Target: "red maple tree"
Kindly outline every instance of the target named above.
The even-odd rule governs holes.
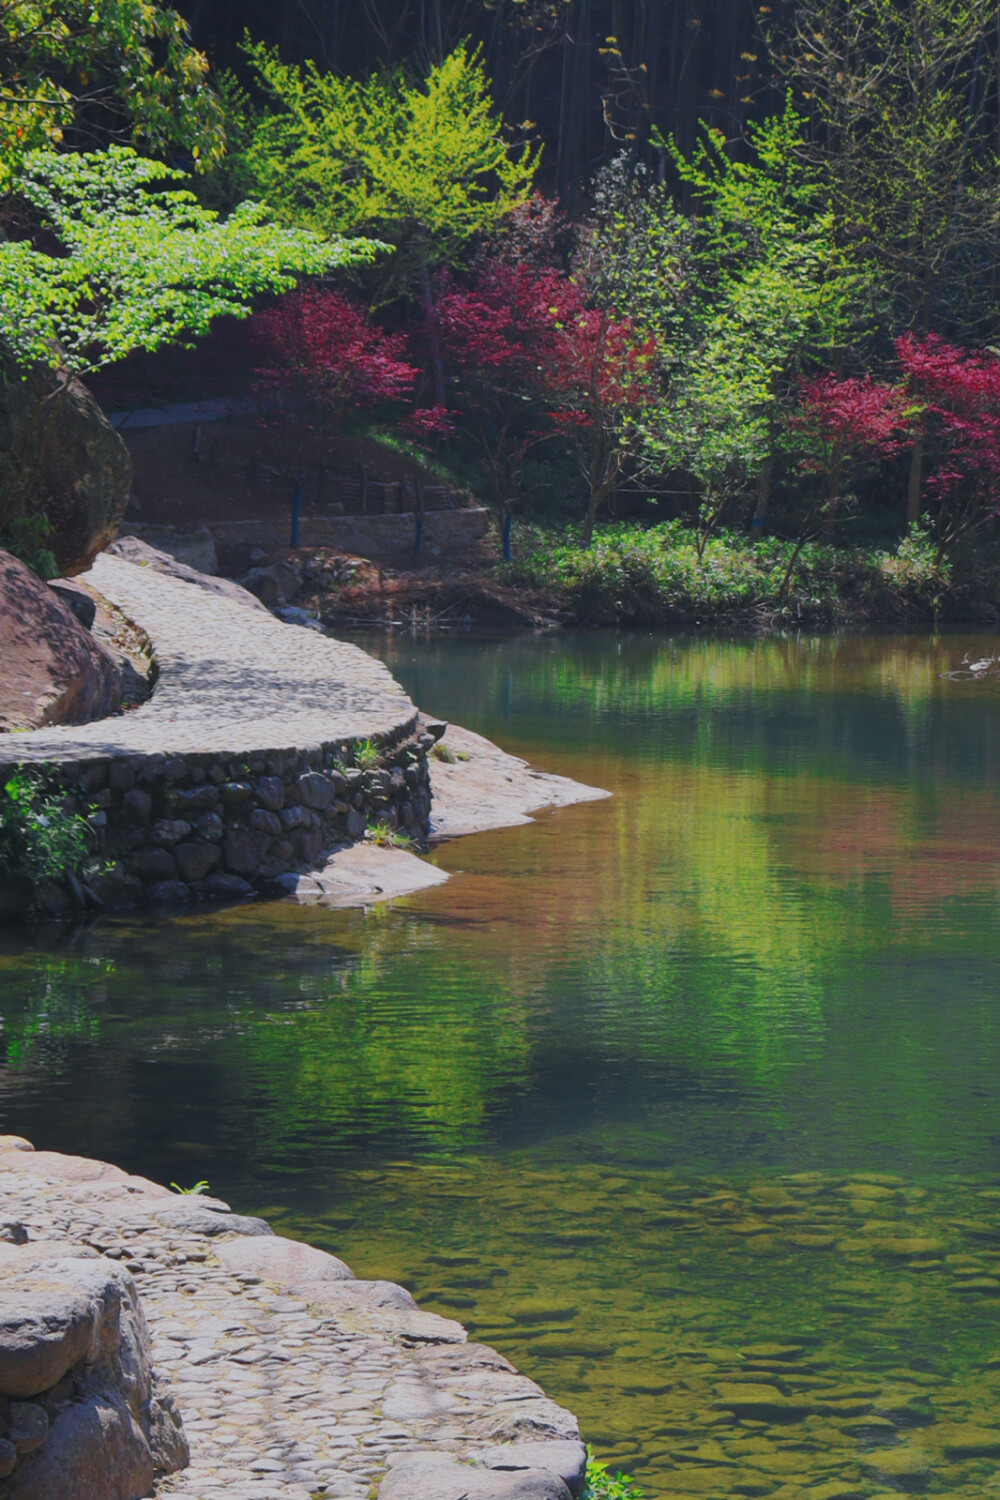
[[[923,494],[934,510],[940,557],[961,535],[1000,513],[1000,359],[989,350],[963,350],[932,334],[921,339],[906,334],[895,343],[909,394],[918,413],[919,430],[928,465]]]
[[[802,472],[824,475],[826,482],[825,497],[810,510],[807,522],[821,512],[823,535],[831,539],[847,466],[861,458],[885,459],[896,455],[908,440],[911,402],[904,387],[874,380],[869,374],[861,378],[827,375],[801,381],[799,411],[791,424],[807,442],[800,466]]]
[[[337,432],[347,412],[409,397],[420,370],[405,360],[407,335],[390,334],[368,320],[360,308],[339,292],[306,289],[293,292],[255,318],[258,337],[268,363],[256,371],[260,390],[268,395],[280,410],[316,414],[321,426]]]

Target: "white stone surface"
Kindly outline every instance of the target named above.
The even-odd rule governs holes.
[[[342,740],[373,738],[394,734],[412,723],[417,710],[384,665],[357,647],[298,628],[187,583],[103,554],[82,579],[116,604],[151,639],[160,676],[150,701],[131,713],[91,724],[18,735],[8,751],[20,761],[47,761],[141,753],[176,755],[211,753],[238,756],[256,751],[305,750]],[[0,739],[0,755],[9,747]]]

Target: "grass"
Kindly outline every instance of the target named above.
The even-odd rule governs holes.
[[[379,847],[409,850],[413,849],[413,842],[409,834],[391,829],[383,824],[375,822],[369,822],[366,829],[365,840]]]
[[[531,591],[569,623],[592,625],[732,624],[739,626],[819,626],[955,618],[996,618],[1000,612],[1000,559],[987,549],[961,551],[938,567],[929,537],[915,529],[895,548],[846,548],[811,542],[803,546],[772,536],[753,543],[744,533],[724,532],[709,538],[700,555],[694,531],[675,520],[646,528],[620,522],[600,529],[591,546],[583,550],[571,528],[558,533],[522,526],[516,560],[498,567],[498,577],[509,586]]]
[[[355,766],[363,770],[369,770],[377,768],[380,762],[380,754],[378,746],[370,738],[353,747],[353,757]]]

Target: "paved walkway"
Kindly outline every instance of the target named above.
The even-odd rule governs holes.
[[[332,742],[390,735],[412,724],[417,710],[383,665],[354,646],[279,621],[271,615],[128,561],[101,555],[82,579],[108,598],[145,631],[153,646],[160,677],[150,702],[129,714],[82,726],[65,726],[17,736],[10,746],[19,761],[36,762],[134,754],[208,754],[242,756],[256,751],[307,750]]]
[[[177,1401],[191,1449],[191,1466],[156,1484],[156,1496],[191,1500],[369,1500],[387,1469],[408,1461],[426,1465],[426,1483],[395,1480],[388,1493],[410,1500],[568,1500],[582,1480],[584,1456],[576,1420],[493,1350],[469,1343],[460,1324],[419,1310],[409,1294],[393,1283],[356,1281],[344,1263],[317,1249],[273,1236],[264,1222],[233,1215],[217,1200],[182,1197],[100,1161],[9,1148],[14,1138],[0,1136],[0,1219],[24,1227],[26,1245],[0,1244],[0,1283],[21,1264],[45,1266],[47,1258],[107,1255],[134,1275],[152,1340],[153,1366]]]

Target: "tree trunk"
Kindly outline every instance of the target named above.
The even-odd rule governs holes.
[[[435,405],[442,407],[446,406],[445,382],[437,315],[432,294],[429,271],[425,247],[421,244],[420,255],[420,301],[425,323],[431,359]]]
[[[839,507],[843,460],[842,450],[838,444],[834,452],[829,479],[828,495],[821,530],[821,540],[832,543],[835,538],[835,524]]]
[[[773,452],[769,452],[762,468],[758,481],[755,508],[751,526],[752,535],[758,537],[763,534],[772,485],[774,466],[774,457]]]
[[[920,502],[921,498],[924,442],[924,434],[922,430],[917,430],[911,451],[908,485],[906,519],[908,528],[920,520]]]

